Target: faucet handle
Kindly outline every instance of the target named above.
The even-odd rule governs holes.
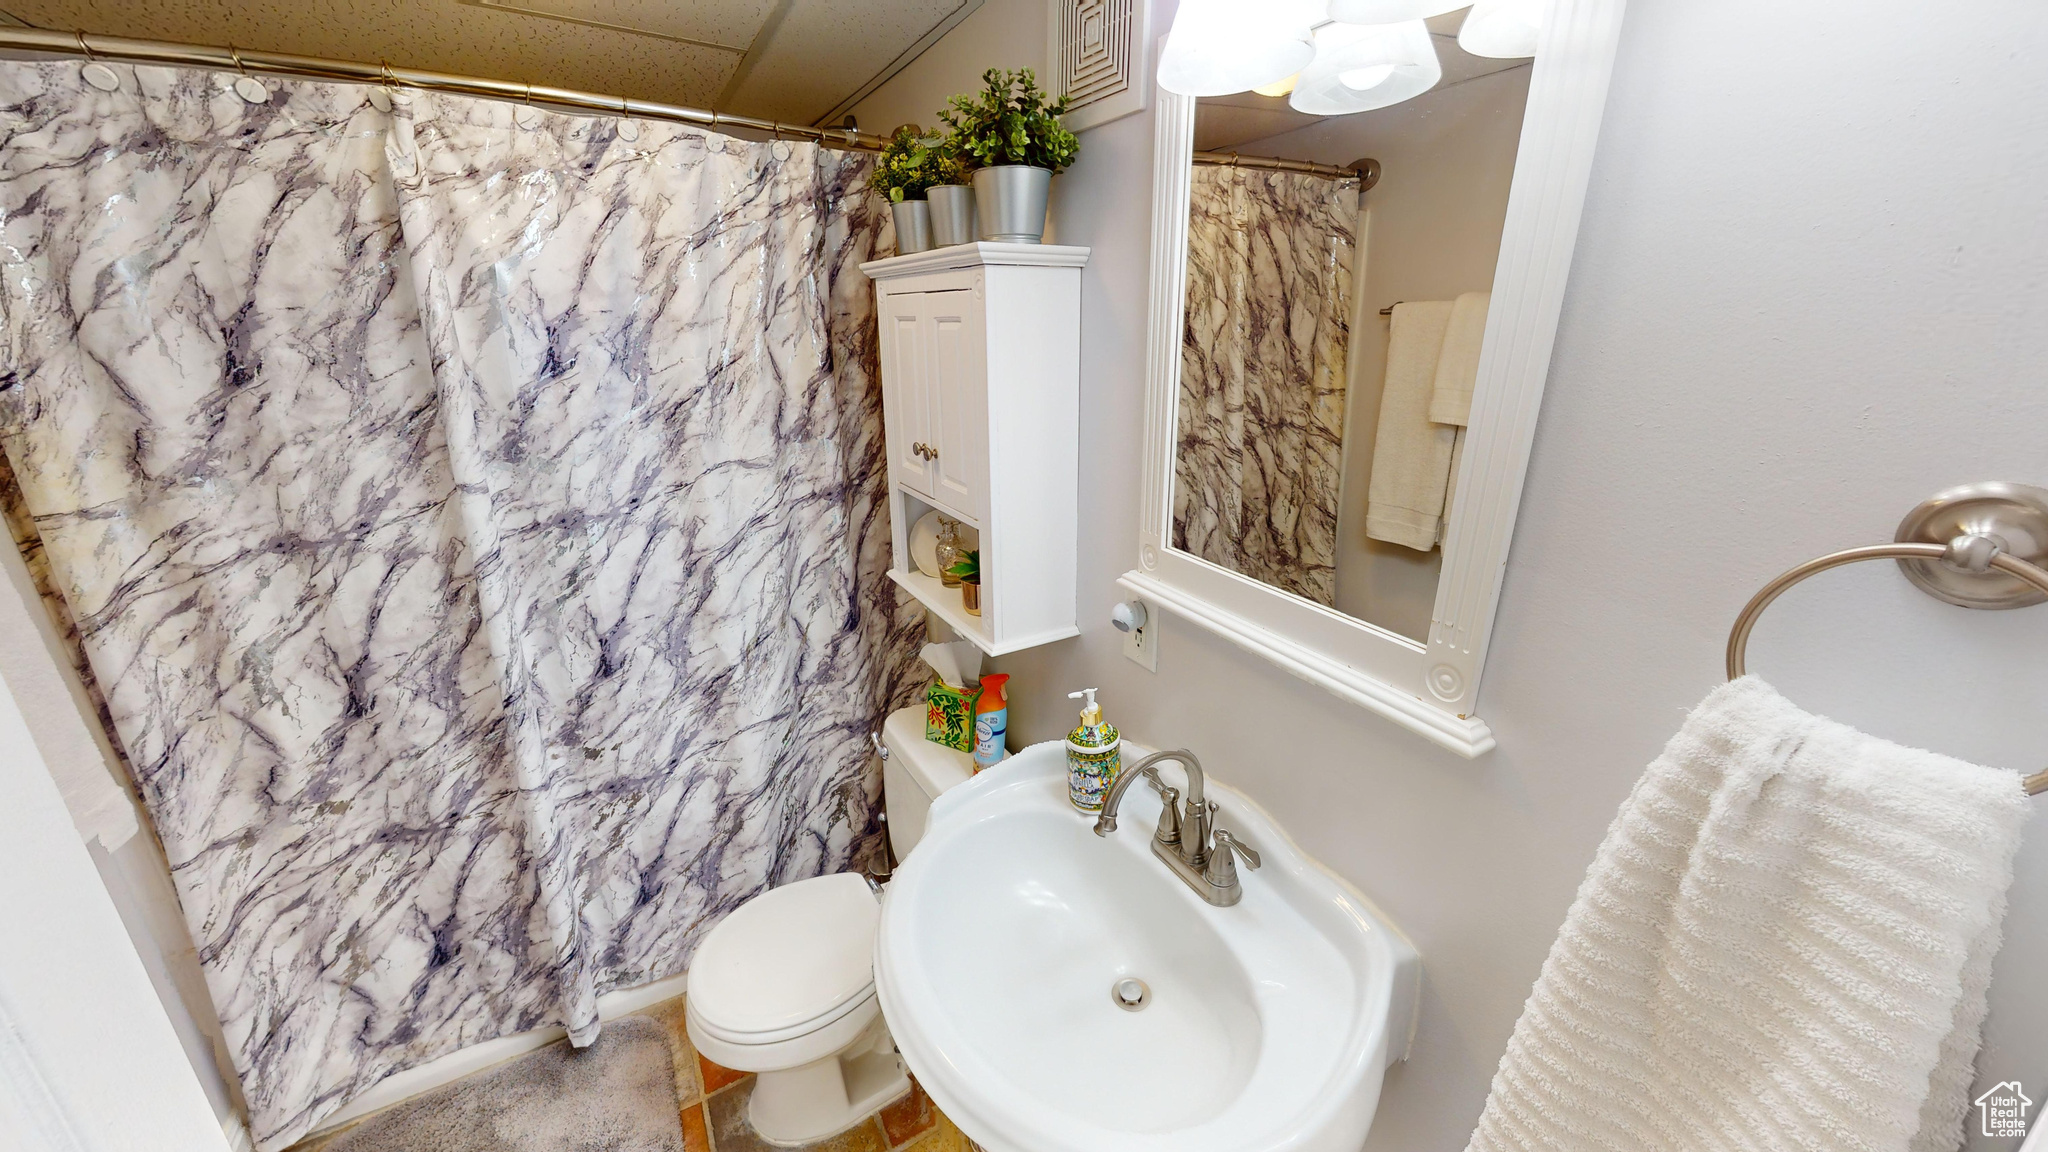
[[[1258,853],[1244,844],[1226,829],[1217,828],[1214,833],[1213,848],[1208,857],[1203,875],[1210,888],[1231,892],[1226,903],[1236,903],[1235,890],[1240,887],[1233,856],[1243,856],[1248,866],[1255,871],[1262,863]]]
[[[1256,871],[1263,865],[1259,854],[1226,829],[1218,828],[1213,833],[1213,841],[1217,851],[1217,856],[1227,858],[1229,852],[1224,850],[1233,851],[1244,859],[1249,868]]]

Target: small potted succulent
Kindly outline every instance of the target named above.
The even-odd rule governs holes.
[[[898,253],[904,255],[927,251],[933,247],[927,191],[934,186],[958,183],[962,177],[962,165],[943,140],[914,124],[899,127],[884,148],[868,181],[870,189],[885,196],[890,201],[896,230]]]
[[[1008,242],[1039,243],[1043,236],[1051,177],[1072,163],[1078,151],[1078,140],[1059,118],[1067,109],[1066,98],[1048,102],[1030,69],[1012,72],[991,69],[984,73],[985,89],[975,94],[952,97],[943,117],[948,126],[948,142],[964,161],[977,167],[972,177],[981,238]]]
[[[960,559],[944,571],[948,574],[959,579],[964,609],[969,615],[981,616],[979,560],[978,549],[962,552]]]

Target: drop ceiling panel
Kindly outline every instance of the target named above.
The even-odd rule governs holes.
[[[5,0],[3,7],[32,26],[358,60],[617,95],[812,124],[852,104],[983,4],[979,0]]]
[[[468,0],[476,4],[514,12],[567,20],[725,48],[743,54],[773,9],[776,0],[696,0],[687,4],[672,0]]]
[[[850,107],[875,81],[884,79],[915,56],[914,47],[951,27],[980,6],[983,0],[890,0],[866,3],[843,0],[793,0],[787,13],[772,30],[725,101],[729,107],[794,123],[816,123],[839,108]],[[867,131],[886,132],[891,126],[862,125]]]
[[[214,45],[231,44],[274,51],[368,61],[613,94],[708,108],[732,77],[742,58],[739,52],[441,0],[10,0],[3,7],[33,26]]]

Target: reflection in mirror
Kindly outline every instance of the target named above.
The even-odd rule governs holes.
[[[1287,82],[1256,92],[1199,100],[1192,159],[1186,299],[1172,507],[1174,546],[1263,583],[1420,641],[1427,636],[1448,517],[1527,96],[1531,61],[1470,56],[1457,46],[1462,10],[1388,36],[1420,62],[1357,68],[1295,93]],[[1366,110],[1321,116],[1300,109],[1345,106]]]

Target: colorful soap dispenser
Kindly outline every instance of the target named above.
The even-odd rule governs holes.
[[[1085,813],[1098,813],[1103,808],[1105,796],[1121,769],[1119,734],[1115,726],[1106,722],[1096,699],[1097,688],[1088,688],[1068,695],[1070,699],[1085,699],[1079,724],[1067,737],[1066,748],[1069,771],[1069,798],[1074,807]]]

